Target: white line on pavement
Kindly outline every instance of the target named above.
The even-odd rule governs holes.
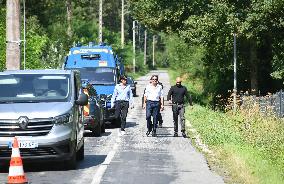
[[[115,155],[116,152],[118,148],[120,141],[121,143],[121,138],[122,137],[118,136],[112,150],[110,151],[102,164],[101,164],[93,178],[92,183],[90,184],[98,184],[100,183],[103,176],[108,166]]]

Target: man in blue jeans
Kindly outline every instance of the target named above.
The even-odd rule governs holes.
[[[163,111],[164,109],[164,103],[163,91],[162,86],[158,84],[158,76],[156,75],[152,75],[150,81],[151,79],[151,83],[150,84],[146,86],[144,97],[143,108],[145,109],[146,107],[146,113],[147,127],[148,131],[146,133],[147,137],[152,131],[152,136],[155,137],[156,137],[157,122],[158,111],[161,110]],[[153,116],[153,125],[151,121],[151,120],[151,116]]]

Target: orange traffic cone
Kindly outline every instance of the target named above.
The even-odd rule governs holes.
[[[9,171],[8,180],[7,184],[27,184],[28,182],[26,177],[24,173],[22,161],[20,154],[19,146],[17,138],[15,136],[13,143],[12,149],[12,153],[10,163]]]

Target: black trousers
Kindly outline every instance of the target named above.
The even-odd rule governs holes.
[[[116,101],[115,104],[115,115],[116,121],[120,122],[121,124],[121,128],[124,129],[126,124],[126,119],[128,111],[129,106],[129,102],[127,101]]]
[[[185,130],[185,119],[184,115],[185,111],[185,106],[182,104],[173,104],[172,107],[173,114],[174,128],[174,132],[178,132],[178,119],[179,119],[181,127],[181,131],[184,132]]]

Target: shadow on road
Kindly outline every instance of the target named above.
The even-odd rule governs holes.
[[[85,131],[84,133],[84,137],[96,137],[91,133],[93,132],[89,132]],[[106,133],[101,133],[101,136],[107,136],[111,135],[111,132],[104,132]]]
[[[85,157],[84,161],[78,163],[77,168],[78,169],[84,169],[92,167],[99,165],[103,163],[107,155],[85,155]]]
[[[126,128],[134,127],[138,125],[136,122],[126,122]]]
[[[23,160],[24,167],[24,171],[27,172],[33,172],[52,171],[68,171],[68,169],[65,169],[63,164],[59,162],[51,162],[31,163],[27,163],[25,164]],[[78,161],[76,170],[81,169],[85,169],[99,165],[104,162],[105,159],[107,155],[85,155],[85,159],[82,161]],[[1,165],[0,172],[1,173],[8,173],[9,171],[9,164],[4,164],[6,165]]]

